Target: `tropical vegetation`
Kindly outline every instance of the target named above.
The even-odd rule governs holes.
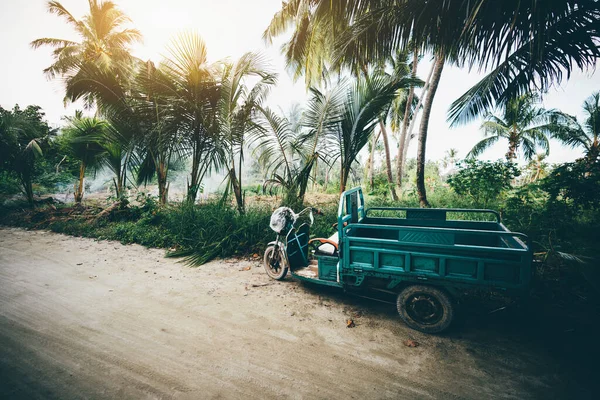
[[[110,192],[110,206],[92,224],[84,225],[68,221],[46,223],[53,229],[111,238],[124,237],[150,245],[173,248],[199,262],[230,254],[233,248],[254,251],[268,238],[265,220],[273,207],[283,204],[299,208],[305,203],[321,204],[333,214],[332,199],[350,185],[364,185],[373,204],[451,207],[489,207],[501,209],[510,226],[539,236],[540,247],[568,240],[557,227],[568,219],[583,232],[598,219],[600,135],[599,93],[594,93],[583,103],[584,120],[543,106],[544,91],[578,69],[591,69],[600,55],[597,45],[600,13],[597,1],[507,2],[450,0],[402,0],[354,1],[289,0],[272,18],[262,37],[269,44],[282,35],[286,40],[283,50],[289,73],[306,83],[308,99],[288,110],[274,109],[268,96],[279,80],[265,56],[251,51],[236,59],[209,61],[209,50],[199,34],[187,31],[172,39],[160,62],[144,61],[132,56],[131,47],[143,37],[114,1],[88,0],[88,14],[77,20],[59,1],[48,1],[48,11],[63,19],[79,35],[76,41],[42,37],[30,43],[33,48],[52,47],[52,63],[43,71],[49,79],[60,79],[64,85],[65,101],[83,103],[84,111],[65,119],[61,129],[50,129],[39,106],[0,111],[1,190],[13,196],[19,187],[31,207],[40,204],[36,193],[69,192],[81,213],[99,204],[90,197],[94,176],[101,176],[101,187]],[[461,161],[455,149],[449,149],[443,160],[427,160],[426,151],[429,119],[442,74],[447,64],[484,71],[482,80],[456,100],[447,114],[452,126],[483,118],[481,130],[485,137]],[[551,139],[584,152],[581,160],[554,166],[547,162]],[[506,161],[477,161],[484,151],[506,140]],[[586,252],[590,248],[583,238],[572,250]],[[407,152],[413,138],[418,140],[416,158]],[[539,224],[527,218],[539,215]],[[246,225],[244,217],[258,225]],[[519,167],[520,155],[527,165]]]

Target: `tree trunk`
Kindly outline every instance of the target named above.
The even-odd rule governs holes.
[[[417,116],[427,92],[430,86],[431,78],[433,74],[435,67],[435,62],[429,73],[418,102],[415,109],[415,114],[411,120],[403,143],[402,160],[402,169],[401,174],[404,175],[404,167],[406,163],[407,155],[408,150],[410,142],[414,136],[413,131]]]
[[[197,181],[199,166],[199,162],[197,154],[197,150],[194,146],[192,158],[192,168],[190,176],[190,180],[188,180],[187,185],[187,193],[186,200],[191,203],[194,203],[196,199],[198,189],[198,185]]]
[[[367,180],[369,183],[370,185],[371,175],[372,165],[373,153],[372,148],[373,148],[372,144],[369,144],[369,156],[366,163],[366,176]]]
[[[368,170],[367,177],[369,181],[370,192],[374,190],[374,165],[375,151],[377,143],[379,136],[379,132],[377,135],[373,135],[373,138],[371,146],[370,156],[368,162]]]
[[[159,201],[161,205],[167,204],[168,200],[168,192],[169,186],[167,180],[167,169],[166,165],[161,161],[158,166],[157,175],[158,184],[159,188]]]
[[[389,146],[386,128],[384,123],[382,119],[380,119],[379,122],[381,133],[383,139],[386,159],[386,168],[388,184],[389,188],[393,201],[398,201],[398,197],[395,190],[394,182],[392,172],[392,168],[391,163]]]
[[[241,188],[240,184],[236,176],[235,167],[232,167],[229,172],[230,178],[231,183],[234,194],[236,201],[237,207],[240,214],[244,214],[244,205]]]
[[[23,173],[21,176],[21,180],[26,197],[28,202],[31,207],[34,207],[34,202],[32,185],[32,181],[30,173]]]
[[[84,183],[85,171],[86,167],[85,163],[81,162],[80,167],[79,178],[75,185],[74,195],[75,203],[79,204],[82,202],[83,194]]]
[[[396,179],[396,183],[399,190],[402,190],[402,182],[405,159],[405,148],[407,145],[407,135],[408,127],[411,115],[411,107],[414,96],[414,87],[412,84],[410,87],[402,125],[402,129],[398,145],[398,150],[396,162],[396,170],[397,174]],[[418,62],[418,49],[415,47],[412,71],[412,76],[416,78]],[[417,108],[413,117],[414,118],[418,112],[418,108]]]
[[[346,189],[347,180],[348,174],[349,171],[345,171],[345,168],[343,162],[341,163],[340,174],[340,194],[344,192]]]
[[[312,185],[312,190],[314,193],[315,189],[315,186],[317,182],[318,176],[318,156],[315,152],[313,155],[313,156],[317,157],[314,162],[314,169]]]
[[[429,119],[434,98],[440,79],[444,64],[445,58],[443,54],[436,54],[434,62],[434,67],[429,90],[426,96],[423,107],[423,113],[419,132],[419,136],[417,160],[417,188],[420,205],[422,207],[430,207],[426,196],[425,179],[426,144]]]
[[[509,140],[509,147],[508,151],[505,156],[508,162],[512,162],[516,157],[517,159],[517,152],[519,143],[518,142],[518,138],[516,132],[516,127],[513,127],[513,132],[511,132]]]
[[[597,138],[595,138],[590,147],[586,155],[585,156],[587,167],[588,170],[592,170],[591,169],[598,160],[598,159],[600,155],[600,143]]]

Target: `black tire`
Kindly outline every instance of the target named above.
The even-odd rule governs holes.
[[[439,333],[447,329],[452,323],[454,316],[454,304],[448,295],[443,291],[434,287],[423,285],[412,285],[403,289],[399,294],[397,298],[397,309],[400,316],[408,326],[416,330],[426,333]]]
[[[284,279],[287,274],[288,270],[287,261],[285,258],[283,251],[279,250],[278,252],[275,252],[275,246],[270,244],[265,251],[263,259],[264,268],[267,273],[271,278],[276,280],[280,280]]]

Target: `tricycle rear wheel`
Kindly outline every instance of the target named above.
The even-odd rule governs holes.
[[[287,261],[283,252],[280,248],[273,245],[269,245],[265,251],[263,259],[264,267],[268,275],[272,278],[276,280],[280,280],[284,279],[287,274],[288,270]]]
[[[412,285],[403,289],[399,294],[397,298],[397,307],[399,315],[409,327],[427,333],[438,333],[447,329],[450,325],[454,317],[454,306],[452,301],[448,295],[443,291],[435,287],[423,285]]]

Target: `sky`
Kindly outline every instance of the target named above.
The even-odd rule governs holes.
[[[278,85],[272,92],[268,102],[271,107],[286,110],[296,103],[302,104],[306,98],[304,81],[294,82],[285,69],[283,57],[279,48],[286,38],[282,36],[274,45],[267,46],[261,38],[273,15],[281,8],[281,0],[115,0],[118,6],[133,20],[133,24],[144,35],[144,42],[133,47],[133,54],[145,60],[159,61],[169,41],[181,32],[192,31],[201,35],[207,44],[209,62],[227,58],[236,59],[249,50],[262,52],[271,62],[273,70],[279,73]],[[41,105],[51,125],[59,126],[63,115],[72,115],[80,105],[65,106],[63,102],[64,93],[61,80],[49,81],[41,71],[52,63],[50,48],[34,50],[28,45],[32,40],[42,37],[51,37],[77,40],[77,36],[62,19],[47,12],[46,0],[0,0],[0,46],[3,56],[0,66],[0,107],[11,108],[17,103],[22,107],[32,104]],[[481,121],[451,129],[446,122],[446,113],[451,103],[471,87],[483,75],[475,71],[445,66],[431,112],[427,145],[427,159],[442,159],[449,148],[456,148],[462,158],[483,137],[479,128]],[[583,119],[581,107],[586,98],[594,91],[600,90],[600,75],[591,71],[583,72],[576,70],[569,80],[550,90],[545,96],[543,105],[547,108],[556,108]],[[549,162],[554,163],[571,161],[581,156],[581,151],[566,148],[552,140]],[[62,4],[78,19],[89,9],[86,0],[61,0]],[[499,143],[479,158],[492,160],[502,158],[506,151],[507,143]],[[424,80],[431,64],[426,56],[419,66],[419,76]],[[416,138],[409,148],[409,157],[416,157]]]

